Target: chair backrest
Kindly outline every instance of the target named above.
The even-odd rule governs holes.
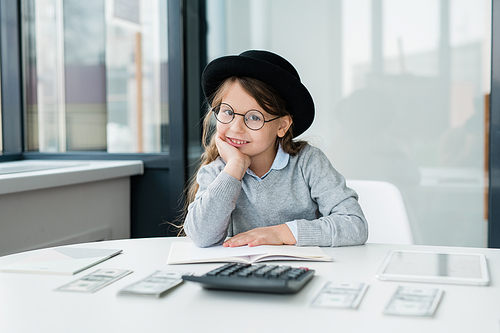
[[[409,244],[414,244],[412,232],[402,196],[397,187],[390,183],[382,181],[362,180],[346,180],[347,186],[355,190],[358,194],[359,198],[358,200],[367,220],[369,229],[369,236],[367,242],[374,243]]]

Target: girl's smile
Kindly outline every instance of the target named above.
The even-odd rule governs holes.
[[[243,140],[227,137],[227,142],[231,145],[238,148],[244,146],[246,144],[250,143],[250,141]]]

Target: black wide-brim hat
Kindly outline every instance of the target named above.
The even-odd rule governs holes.
[[[226,56],[218,58],[210,62],[205,68],[201,76],[202,86],[205,97],[211,106],[214,95],[221,85],[227,78],[235,76],[240,77],[251,77],[264,82],[276,89],[288,103],[293,121],[293,137],[298,136],[308,129],[314,120],[315,110],[313,99],[306,87],[302,84],[298,73],[295,69],[292,64],[282,57],[272,52],[260,50],[250,50],[237,55]]]

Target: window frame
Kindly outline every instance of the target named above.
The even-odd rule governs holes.
[[[24,130],[22,100],[21,61],[20,32],[20,14],[20,1],[0,1],[0,75],[2,126],[2,133],[3,151],[0,157],[0,162],[21,160],[23,151],[24,141],[23,131]]]
[[[500,62],[492,61],[500,56],[500,34],[495,32],[500,32],[500,0],[492,0],[492,22],[491,26],[492,30],[491,67],[491,88],[489,118],[490,118],[489,139],[489,171],[488,204],[488,248],[500,248],[500,153]]]

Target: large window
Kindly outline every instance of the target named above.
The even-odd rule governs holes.
[[[152,153],[168,151],[168,95],[167,2],[158,0],[23,0],[23,46],[25,85],[27,136],[26,150],[31,151],[49,152],[100,151],[119,153]]]
[[[321,0],[312,2],[297,0],[207,0],[208,34],[208,51],[210,59],[227,54],[236,54],[251,48],[272,50],[286,57],[295,65],[314,98],[317,112],[314,124],[302,137],[323,149],[337,169],[349,179],[383,180],[395,184],[403,194],[416,243],[465,246],[487,246],[487,143],[488,113],[487,102],[490,91],[491,2],[472,0],[359,0],[339,1]]]

